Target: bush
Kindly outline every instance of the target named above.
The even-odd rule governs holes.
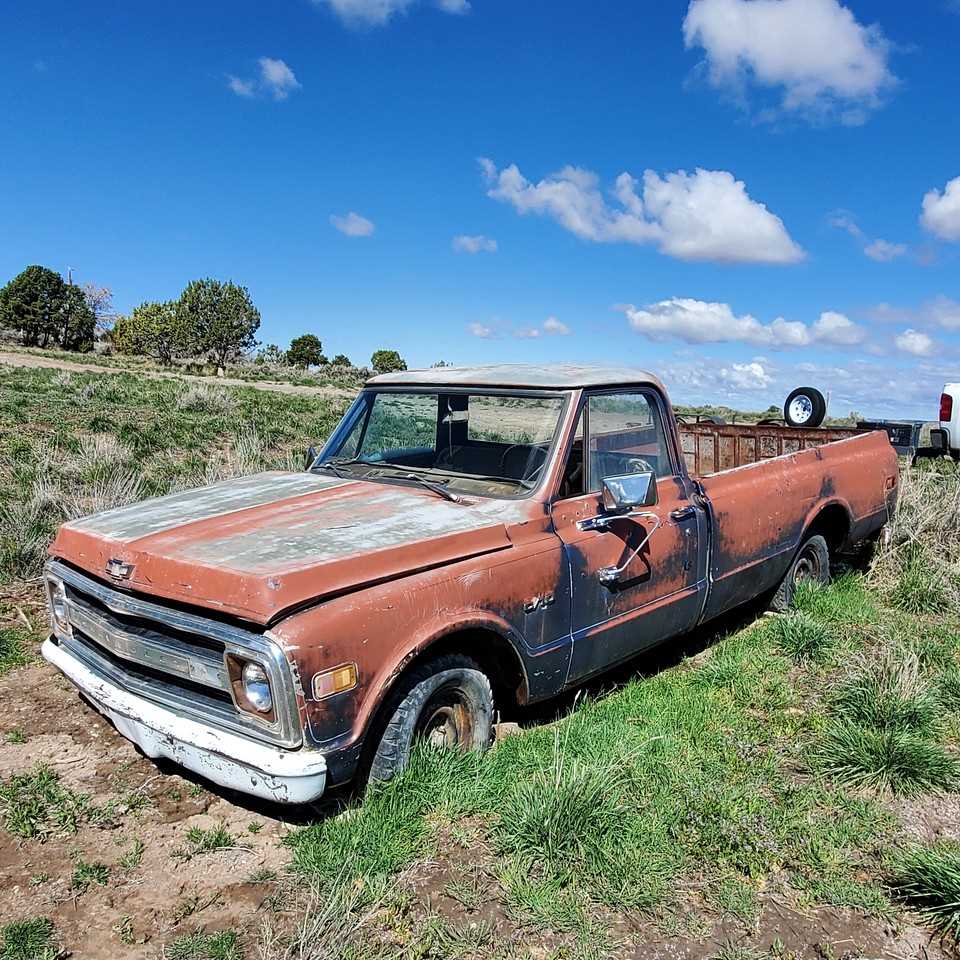
[[[199,352],[208,354],[212,361],[222,368],[230,361],[238,358],[255,346],[255,335],[260,325],[260,314],[253,304],[246,288],[230,282],[222,282],[208,278],[190,282],[175,305],[179,323],[191,332]]]

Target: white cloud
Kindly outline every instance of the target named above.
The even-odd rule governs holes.
[[[554,316],[550,316],[543,322],[543,329],[547,334],[554,335],[568,335],[572,332],[568,326],[560,321]]]
[[[475,322],[468,325],[468,330],[472,336],[484,339],[492,338],[495,334],[493,329],[486,325]]]
[[[922,332],[912,329],[907,329],[895,338],[895,345],[899,350],[913,355],[922,357],[932,355],[934,342],[930,336]]]
[[[637,192],[638,182],[626,172],[617,177],[612,192],[616,202],[609,202],[600,189],[597,174],[570,165],[534,184],[526,179],[515,164],[498,171],[491,160],[482,157],[479,162],[488,185],[488,196],[511,205],[521,214],[533,213],[551,217],[576,236],[595,242],[655,243],[661,252],[682,260],[787,264],[802,260],[805,252],[791,239],[782,221],[762,204],[749,198],[744,184],[728,172],[698,169],[691,175],[682,170],[662,177],[650,169],[644,173],[642,197]]]
[[[891,243],[882,239],[876,239],[863,248],[866,256],[878,262],[889,262],[897,258],[906,254],[908,247],[904,244]]]
[[[405,13],[417,0],[313,0],[317,3],[325,3],[343,23],[352,27],[375,26],[384,26],[396,15]],[[436,0],[436,7],[447,14],[464,15],[470,11],[471,7],[469,0]]]
[[[375,230],[375,224],[368,219],[350,210],[350,212],[344,216],[332,214],[329,219],[331,224],[340,232],[350,237],[367,237],[373,234]]]
[[[292,70],[283,60],[266,57],[258,58],[259,76],[254,79],[245,79],[231,75],[227,76],[227,87],[236,95],[247,98],[263,95],[269,96],[278,101],[284,100],[293,92],[302,87]]]
[[[496,240],[487,237],[483,235],[458,235],[453,238],[452,245],[454,251],[472,254],[476,254],[482,252],[487,252],[492,253],[497,251],[498,247]]]
[[[892,243],[879,238],[871,240],[860,227],[853,216],[843,211],[839,211],[829,217],[828,221],[831,226],[844,231],[860,243],[864,253],[867,257],[878,262],[889,262],[907,253],[908,247],[904,244]]]
[[[736,363],[720,369],[720,378],[735,389],[748,390],[760,390],[765,389],[773,382],[773,378],[769,375],[760,361],[755,361],[748,363]]]
[[[255,86],[253,80],[245,80],[228,74],[228,88],[237,95],[243,97],[250,98],[255,95]]]
[[[549,316],[541,325],[537,326],[517,329],[512,332],[514,336],[521,339],[537,339],[543,335],[550,336],[564,336],[568,335],[572,332],[568,325],[562,323],[556,316]]]
[[[925,229],[939,238],[948,241],[960,241],[960,175],[947,183],[942,193],[936,189],[930,190],[924,197],[922,203],[922,212],[920,220]]]
[[[898,307],[882,302],[868,312],[872,318],[883,323],[902,323],[914,325],[936,325],[949,330],[960,329],[960,303],[944,295],[940,295],[918,307]]]
[[[862,123],[868,111],[879,106],[881,94],[897,82],[887,64],[890,45],[877,26],[864,26],[837,0],[691,0],[683,25],[684,42],[687,48],[703,48],[708,79],[714,86],[730,91],[745,105],[750,86],[781,90],[780,110],[822,117],[836,113],[843,123]]]
[[[736,315],[728,304],[681,298],[673,298],[640,308],[630,305],[621,307],[633,329],[654,341],[677,339],[696,344],[728,342],[741,342],[776,348],[804,347],[816,343],[847,346],[862,342],[867,332],[842,314],[826,311],[811,325],[778,317],[766,325],[751,315]]]
[[[300,89],[301,85],[297,80],[292,70],[283,60],[266,57],[261,57],[258,62],[260,67],[260,83],[262,88],[277,100],[285,100],[291,92]]]

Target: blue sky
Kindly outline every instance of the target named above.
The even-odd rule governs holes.
[[[120,312],[144,300],[173,298],[191,278],[209,275],[246,284],[263,316],[260,339],[282,344],[303,331],[317,332],[327,350],[364,363],[377,347],[397,347],[411,364],[583,360],[629,362],[661,372],[678,401],[722,401],[752,408],[780,401],[791,386],[808,382],[830,393],[832,412],[933,417],[941,383],[960,378],[960,129],[956,116],[960,4],[942,0],[906,5],[888,0],[701,0],[668,2],[505,0],[212,0],[201,5],[35,2],[6,10],[0,44],[3,148],[0,152],[0,280],[35,262],[111,288]]]

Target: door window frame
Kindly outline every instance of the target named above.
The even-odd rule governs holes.
[[[657,481],[685,476],[679,465],[674,432],[667,429],[664,400],[659,391],[650,387],[625,387],[621,386],[594,390],[584,390],[576,410],[574,425],[582,415],[583,423],[584,465],[583,469],[584,493],[565,498],[559,498],[559,490],[553,499],[556,503],[587,496],[597,496],[599,492],[590,490],[591,485],[590,428],[589,402],[592,397],[618,395],[642,395],[651,406],[651,412],[658,422],[664,438],[666,452],[670,462],[671,472],[662,477],[658,477]],[[563,464],[565,469],[576,437],[572,434],[563,454]],[[562,482],[562,470],[557,482]]]

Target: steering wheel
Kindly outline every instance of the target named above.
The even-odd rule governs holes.
[[[628,459],[626,464],[628,468],[628,472],[632,474],[649,473],[656,473],[652,465],[645,459],[638,457],[633,457]]]
[[[512,444],[505,449],[500,460],[499,471],[501,476],[510,478],[506,466],[507,460],[512,451],[517,450],[529,451],[533,448],[528,444]],[[543,470],[546,463],[545,457],[534,469],[520,478],[526,482],[530,482],[535,481]],[[529,459],[529,452],[526,457]]]

